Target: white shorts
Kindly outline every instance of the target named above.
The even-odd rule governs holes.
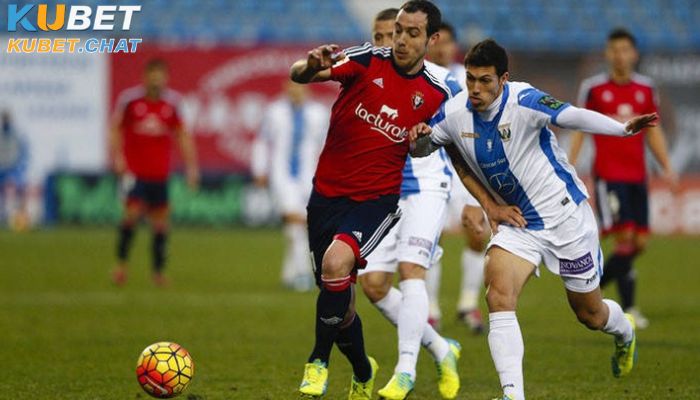
[[[452,230],[462,230],[462,222],[461,218],[463,209],[465,205],[468,205],[477,207],[481,207],[477,200],[467,191],[457,174],[453,172],[452,188],[448,204],[447,218],[446,227]]]
[[[528,261],[536,266],[535,274],[539,277],[539,266],[541,262],[553,273],[561,277],[567,289],[574,292],[587,293],[596,289],[599,285],[603,270],[603,258],[599,240],[599,233],[594,214],[588,202],[584,201],[578,207],[575,212],[560,224],[554,228],[537,231],[500,225],[497,232],[487,247],[498,246]]]
[[[293,214],[297,214],[302,216],[306,216],[306,208],[310,195],[308,185],[292,180],[287,180],[280,182],[273,182],[271,185],[271,191],[276,209],[280,215]]]
[[[370,272],[384,272],[395,273],[399,262],[408,262],[420,265],[427,269],[439,260],[442,254],[442,250],[438,244],[445,220],[447,204],[447,193],[433,192],[422,192],[400,198],[399,205],[403,214],[400,220],[367,258],[367,266],[357,272],[361,275]]]

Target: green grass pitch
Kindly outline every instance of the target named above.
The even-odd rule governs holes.
[[[294,399],[312,341],[315,294],[291,293],[280,289],[278,275],[283,239],[277,231],[214,230],[175,228],[170,244],[170,288],[159,290],[152,287],[149,278],[149,234],[141,228],[132,253],[130,280],[125,288],[112,287],[109,280],[115,237],[114,229],[60,228],[21,234],[0,233],[0,399],[147,399],[135,379],[135,362],[141,350],[149,344],[161,340],[177,341],[191,352],[196,366],[195,378],[182,399]],[[639,364],[629,379],[614,379],[610,373],[611,337],[585,329],[568,308],[560,280],[546,271],[527,285],[519,306],[519,319],[524,334],[526,391],[530,399],[700,399],[700,289],[700,242],[697,237],[656,238],[638,262],[640,306],[650,319],[651,327],[639,333]],[[464,353],[460,362],[463,385],[458,399],[490,399],[500,392],[485,336],[472,336],[453,320],[459,277],[459,237],[444,238],[443,294],[444,333],[461,341]],[[397,353],[395,331],[363,297],[359,296],[359,311],[363,318],[368,352],[380,362],[377,388],[388,382]],[[332,355],[328,399],[346,399],[351,370],[337,349]],[[438,399],[435,369],[427,353],[423,352],[419,361],[417,387],[411,399]]]

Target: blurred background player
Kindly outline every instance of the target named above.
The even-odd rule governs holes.
[[[26,171],[29,158],[29,149],[25,140],[21,137],[14,124],[9,110],[1,110],[0,115],[0,223],[7,222],[11,229],[20,231],[29,228],[29,217],[27,213],[26,194]]]
[[[367,266],[357,273],[364,292],[373,304],[398,329],[399,349],[399,359],[390,382],[377,393],[385,399],[404,399],[412,390],[416,380],[416,364],[421,343],[426,346],[436,362],[439,377],[438,388],[443,398],[454,398],[459,390],[459,379],[457,368],[460,346],[456,341],[443,338],[429,325],[417,318],[417,310],[429,308],[425,282],[421,274],[411,274],[417,270],[429,270],[442,251],[437,244],[444,224],[451,181],[449,165],[444,150],[424,158],[414,159],[409,156],[404,166],[399,205],[403,216],[367,259]],[[375,17],[372,29],[372,44],[377,47],[392,48],[395,24],[399,9],[391,8],[379,12]],[[461,90],[446,69],[425,60],[426,68],[449,89],[452,96]],[[399,289],[393,287],[394,275],[398,271],[400,276]],[[422,329],[423,335],[419,336],[410,333]]]
[[[309,253],[309,247],[306,229],[306,207],[312,188],[312,177],[325,136],[328,124],[328,113],[326,107],[308,98],[308,88],[289,80],[286,84],[286,95],[270,104],[266,112],[261,129],[253,148],[251,167],[256,186],[261,187],[269,186],[284,224],[284,233],[287,241],[281,275],[283,286],[298,291],[308,291],[314,286],[314,282]]]
[[[457,230],[465,236],[465,243],[461,257],[462,278],[459,299],[457,303],[457,319],[465,324],[475,333],[483,332],[483,321],[479,305],[479,295],[483,286],[484,257],[487,243],[490,237],[487,221],[479,204],[465,188],[457,174],[452,172],[453,180],[448,207],[448,223],[450,228]],[[454,28],[450,25],[443,22],[440,28],[440,36],[434,45],[429,48],[428,56],[431,61],[443,67],[448,68],[464,90],[466,90],[466,73],[463,64],[454,62],[458,49]],[[438,328],[441,315],[439,297],[441,268],[441,264],[437,264],[427,273],[426,280],[430,301],[430,324]],[[483,227],[478,230],[465,228],[462,224],[463,218]]]
[[[428,43],[434,42],[442,18],[439,9],[429,1],[412,0],[401,7],[395,23],[392,48],[378,48],[368,43],[339,53],[336,45],[321,46],[309,52],[307,59],[298,61],[291,67],[292,80],[302,83],[332,80],[341,83],[341,90],[332,110],[329,130],[314,178],[314,189],[308,204],[308,231],[320,293],[317,300],[315,345],[304,370],[300,393],[310,396],[322,396],[326,391],[330,353],[335,342],[352,364],[353,370],[349,399],[371,399],[377,367],[377,363],[366,355],[361,321],[355,309],[354,286],[357,270],[366,267],[366,259],[402,216],[398,204],[404,168],[409,149],[406,133],[408,128],[421,121],[427,121],[449,96],[449,90],[423,65]],[[417,356],[428,311],[427,296],[423,285],[423,304],[414,304],[406,318],[415,322],[417,328],[409,332],[409,341],[417,344],[412,352]],[[419,266],[409,266],[402,276],[415,281],[418,294],[425,270]]]
[[[152,256],[153,279],[155,284],[161,286],[167,283],[163,274],[166,258],[166,244],[169,225],[168,181],[170,171],[170,159],[173,137],[177,142],[183,155],[187,184],[193,190],[197,190],[199,179],[196,152],[192,136],[185,130],[178,110],[179,95],[167,87],[168,74],[167,66],[162,60],[154,59],[146,63],[143,85],[125,90],[119,97],[116,104],[110,138],[110,145],[115,171],[122,179],[123,188],[127,193],[124,215],[119,228],[117,247],[117,265],[113,272],[113,281],[120,285],[125,283],[127,278],[127,262],[135,227],[144,214],[148,217],[153,233],[151,249]]]
[[[645,153],[645,138],[652,153],[661,166],[663,178],[674,188],[677,184],[677,177],[670,163],[664,132],[659,125],[649,128],[633,138],[624,138],[602,135],[593,135],[595,151],[593,173],[595,180],[597,212],[603,234],[613,234],[615,242],[613,253],[605,262],[605,273],[601,281],[602,288],[612,281],[616,281],[623,309],[634,316],[640,330],[648,326],[648,319],[641,314],[635,303],[636,275],[633,265],[635,258],[643,252],[648,242],[649,229],[647,176]],[[658,108],[656,91],[652,79],[634,72],[639,58],[635,38],[629,31],[619,28],[609,33],[605,54],[608,71],[586,79],[581,83],[578,100],[580,106],[602,113],[620,121],[624,121],[641,114],[657,112]],[[570,163],[576,164],[584,139],[583,132],[574,132],[570,152]]]

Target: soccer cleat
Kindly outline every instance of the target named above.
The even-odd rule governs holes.
[[[415,382],[408,373],[402,372],[404,373],[395,373],[385,387],[379,390],[378,393],[380,399],[391,400],[401,400],[406,399],[413,389]]]
[[[163,274],[159,272],[155,272],[152,277],[153,282],[155,286],[163,288],[169,286],[169,281]]]
[[[634,319],[636,325],[636,329],[641,330],[646,329],[649,325],[649,320],[640,312],[638,308],[634,307],[631,307],[624,311],[631,315]]]
[[[615,342],[615,351],[611,361],[612,361],[612,370],[614,377],[619,378],[628,375],[635,365],[637,358],[636,335],[636,330],[634,317],[630,314],[625,314],[625,316],[630,322],[633,329],[633,337],[629,342],[621,344]]]
[[[483,319],[481,313],[479,309],[474,309],[470,310],[459,311],[457,317],[458,321],[459,321],[467,325],[467,326],[473,333],[478,335],[482,333],[484,329]]]
[[[348,398],[348,400],[371,400],[372,394],[378,368],[378,365],[375,359],[371,357],[368,357],[371,367],[372,374],[370,379],[366,382],[359,382],[353,374],[351,382],[351,386]]]
[[[492,400],[514,400],[514,398],[509,395],[504,394],[502,398],[495,398]]]
[[[304,374],[302,382],[299,388],[299,392],[306,398],[316,398],[324,395],[327,389],[328,381],[328,370],[325,363],[318,359],[311,363],[305,364]]]
[[[452,339],[446,339],[449,345],[449,350],[444,359],[436,364],[438,375],[438,388],[441,395],[444,399],[455,399],[460,387],[460,380],[457,368],[457,362],[461,354],[461,345],[456,341]]]

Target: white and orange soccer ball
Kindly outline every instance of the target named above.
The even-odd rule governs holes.
[[[170,398],[178,396],[186,389],[194,375],[194,363],[188,351],[178,344],[170,342],[158,342],[147,347],[140,355],[137,363],[136,372],[139,384],[150,395],[157,398]]]

